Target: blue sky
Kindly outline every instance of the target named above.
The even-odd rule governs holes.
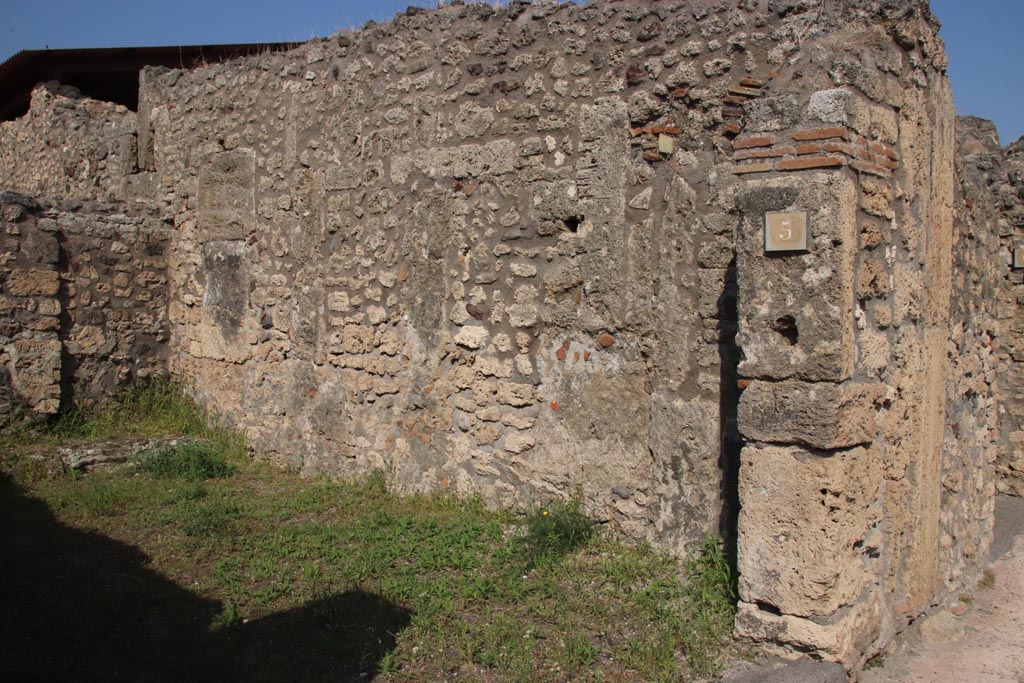
[[[429,6],[431,2],[398,0],[233,0],[226,2],[207,0],[4,0],[4,26],[0,25],[0,62],[21,49],[66,48],[252,42],[299,41],[361,26],[368,20],[385,21],[410,4]],[[943,23],[942,33],[950,58],[950,74],[959,113],[976,115],[996,121],[1003,144],[1008,144],[1024,134],[1024,13],[1024,0],[932,0],[933,10]]]

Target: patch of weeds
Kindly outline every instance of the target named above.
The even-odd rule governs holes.
[[[169,435],[190,436],[209,441],[217,451],[232,458],[240,458],[247,453],[243,438],[222,425],[217,417],[209,414],[191,400],[181,386],[159,377],[136,382],[121,391],[115,396],[102,402],[81,403],[53,417],[23,417],[0,428],[0,451],[34,451],[47,446],[77,443],[96,443],[122,437],[147,437]]]
[[[199,500],[206,497],[208,493],[204,485],[200,482],[194,482],[190,481],[181,486],[175,493],[175,500],[179,502],[191,502]]]
[[[233,591],[239,588],[242,582],[242,575],[238,565],[239,561],[236,557],[229,560],[223,560],[215,562],[212,568],[211,577],[215,583],[225,590],[229,591]]]
[[[990,568],[986,568],[983,573],[982,579],[979,582],[978,587],[984,589],[991,589],[995,587],[996,583],[996,577],[994,573]]]
[[[238,604],[233,599],[227,601],[224,605],[222,610],[214,619],[212,623],[212,627],[217,630],[231,627],[241,621]]]
[[[106,476],[99,475],[76,480],[67,494],[67,502],[81,510],[88,517],[114,517],[122,514],[128,498],[128,492],[122,482]]]
[[[366,479],[364,484],[366,494],[370,497],[379,497],[387,494],[387,483],[384,471],[379,468],[375,468]]]
[[[390,674],[397,673],[400,667],[396,656],[394,650],[387,650],[382,655],[377,666],[377,672],[381,674]]]
[[[701,547],[685,562],[685,570],[693,592],[692,598],[710,607],[728,612],[734,612],[738,599],[737,577],[731,567],[720,540],[712,536],[708,536]]]
[[[141,453],[137,458],[137,464],[141,470],[157,478],[180,478],[193,481],[230,476],[234,468],[226,461],[223,454],[210,443],[201,441],[187,441],[173,445],[168,445]]]
[[[598,655],[598,651],[585,635],[578,634],[568,638],[563,647],[562,657],[565,662],[565,666],[571,670],[577,668],[581,668],[585,669],[590,667],[597,661]]]
[[[214,536],[224,533],[232,527],[238,516],[238,507],[228,502],[216,501],[204,505],[184,504],[180,506],[179,515],[182,530],[185,535],[193,537]]]
[[[868,670],[879,669],[885,666],[886,654],[883,652],[873,657],[866,662],[864,666],[864,670]]]
[[[708,535],[703,545],[683,564],[686,577],[685,597],[682,608],[682,614],[697,624],[699,628],[692,628],[684,638],[684,655],[690,667],[699,674],[710,674],[718,668],[721,642],[731,633],[738,600],[737,576],[733,571],[719,539]]]
[[[526,519],[526,533],[522,540],[530,560],[533,564],[542,559],[561,557],[587,543],[594,537],[596,529],[594,521],[581,512],[579,499],[574,499],[567,502],[561,502],[533,510]]]

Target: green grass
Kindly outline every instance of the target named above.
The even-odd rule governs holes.
[[[141,452],[137,458],[137,463],[141,470],[156,478],[182,478],[193,481],[229,476],[233,468],[226,460],[223,452],[214,445],[206,442],[190,441],[174,445],[165,445],[152,450]]]
[[[243,445],[168,387],[151,386],[113,404],[27,431],[2,436],[22,446],[7,449],[0,465],[19,490],[18,505],[41,500],[60,527],[97,535],[145,553],[141,567],[118,568],[112,575],[145,574],[139,586],[117,579],[112,599],[96,596],[105,608],[124,600],[125,591],[181,594],[173,604],[154,599],[143,601],[160,605],[160,623],[172,623],[176,610],[188,626],[161,636],[161,651],[195,650],[195,669],[181,676],[212,676],[219,661],[252,662],[253,670],[228,673],[251,680],[307,679],[372,680],[388,683],[454,679],[469,681],[678,681],[714,675],[734,617],[735,581],[719,543],[711,537],[683,563],[648,547],[619,543],[597,530],[576,501],[550,504],[524,515],[487,509],[480,501],[438,496],[399,496],[389,493],[380,472],[360,482],[308,481],[249,459]],[[136,434],[187,434],[198,440],[140,457],[140,467],[78,475],[68,474],[50,460],[21,457],[35,446],[23,437],[29,432],[47,443],[116,436],[117,418],[131,413]],[[62,605],[75,600],[58,592],[38,595],[30,613],[55,637],[61,639]],[[132,619],[121,614],[111,622],[130,625]],[[211,644],[208,659],[196,642]],[[77,582],[69,582],[69,591],[87,590]],[[196,604],[212,606],[196,616]],[[94,539],[83,547],[101,549]],[[52,565],[40,559],[43,574]]]
[[[580,499],[575,498],[567,502],[556,502],[549,506],[537,508],[528,514],[525,521],[526,533],[523,539],[523,550],[533,563],[561,557],[590,541],[594,537],[596,525],[580,511]]]
[[[215,450],[225,455],[243,456],[245,452],[244,440],[194,404],[177,385],[160,379],[153,379],[133,385],[111,400],[100,404],[87,403],[52,418],[41,420],[23,416],[0,430],[0,448],[7,450],[30,451],[50,446],[99,442],[115,438],[165,436],[191,436],[209,442]]]

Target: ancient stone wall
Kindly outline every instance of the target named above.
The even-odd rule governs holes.
[[[166,363],[200,400],[242,428],[256,451],[307,473],[363,474],[381,468],[399,489],[477,494],[493,504],[516,505],[575,495],[614,531],[681,553],[711,531],[738,545],[741,637],[860,666],[912,618],[975,580],[988,547],[996,467],[1012,474],[1021,435],[1015,373],[997,383],[997,367],[1015,360],[1016,279],[1007,262],[1018,173],[984,169],[985,156],[956,165],[953,110],[941,44],[926,2],[685,1],[512,4],[506,9],[455,3],[280,52],[187,71],[148,69],[142,73],[138,115],[44,87],[24,120],[0,125],[0,159],[14,159],[8,186],[56,200],[48,212],[12,205],[9,219],[57,238],[58,260],[14,250],[4,268],[9,347],[18,333],[44,351],[52,335],[87,394]],[[59,274],[57,331],[48,329],[46,293],[7,291],[28,267]],[[807,243],[788,241],[805,226]]]
[[[958,118],[958,134],[962,223],[966,229],[967,244],[997,240],[995,248],[989,248],[990,269],[994,264],[999,276],[994,283],[983,282],[990,290],[998,323],[993,349],[998,358],[997,403],[999,438],[996,458],[997,489],[1005,494],[1024,495],[1024,410],[1024,316],[1021,311],[1021,286],[1024,281],[1024,259],[1014,263],[1014,252],[1024,245],[1024,158],[1021,140],[1002,149],[993,123],[973,117]],[[985,267],[979,267],[976,272],[985,272]]]
[[[117,213],[121,207],[95,203],[70,202],[63,210],[45,209],[24,195],[0,194],[0,209],[3,213],[0,273],[0,363],[5,368],[0,385],[0,416],[10,415],[13,400],[24,404],[36,413],[53,414],[74,400],[92,400],[108,395],[127,381],[166,372],[167,304],[165,252],[170,235],[166,224],[156,219]]]
[[[744,178],[736,199],[743,218],[738,236],[740,376],[747,386],[739,403],[739,429],[745,438],[740,469],[739,565],[741,597],[738,632],[749,637],[827,653],[855,668],[931,603],[973,579],[988,547],[992,510],[991,454],[995,427],[990,344],[992,330],[991,267],[975,270],[991,253],[992,239],[953,252],[954,121],[942,50],[926,15],[900,14],[872,27],[851,26],[807,42],[771,83],[782,94],[746,111],[743,134],[734,141],[734,173]],[[804,254],[766,252],[763,222],[772,213],[806,214],[810,241]],[[982,280],[981,286],[950,287],[968,277]]]
[[[172,234],[167,224],[155,217],[124,214],[124,205],[86,204],[67,208],[48,219],[55,222],[62,252],[60,275],[64,292],[63,303],[62,340],[65,350],[65,377],[70,398],[95,399],[132,380],[165,374],[168,338],[166,254]]]
[[[153,157],[157,175],[170,179],[178,230],[172,267],[175,371],[193,381],[208,402],[225,407],[258,448],[308,472],[386,469],[397,484],[418,490],[448,488],[510,505],[581,493],[593,514],[631,535],[658,541],[677,550],[717,528],[726,502],[723,450],[734,449],[734,412],[718,389],[733,370],[732,237],[726,110],[755,92],[777,42],[762,13],[749,6],[614,3],[584,7],[548,4],[497,12],[485,5],[453,6],[308,45],[292,53],[188,72],[146,72],[142,117],[153,123]]]
[[[106,201],[124,199],[126,179],[137,170],[138,159],[135,115],[123,106],[87,98],[71,87],[48,82],[33,91],[29,113],[14,121],[0,122],[0,188],[55,202],[65,198]]]
[[[61,345],[59,340],[60,314],[57,237],[52,226],[40,225],[36,217],[39,207],[34,200],[24,196],[6,192],[0,195],[0,314],[0,424],[23,404],[39,414],[53,414],[59,410],[61,395]]]

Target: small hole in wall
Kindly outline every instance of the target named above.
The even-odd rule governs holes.
[[[778,616],[782,616],[781,610],[776,606],[761,600],[756,600],[755,604],[760,610]]]
[[[799,334],[795,319],[790,315],[779,317],[770,327],[785,339],[789,345],[794,345],[798,342]]]
[[[578,216],[564,218],[563,222],[565,226],[570,232],[575,233],[578,231],[580,225],[583,221],[583,218]]]

